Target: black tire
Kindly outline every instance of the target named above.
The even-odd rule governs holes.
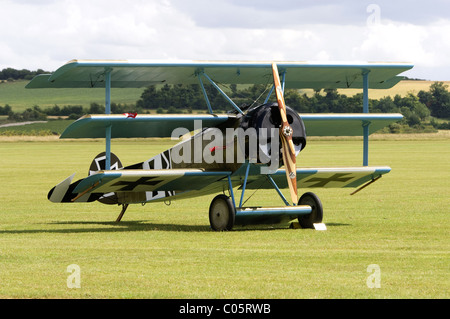
[[[311,206],[312,210],[311,214],[306,215],[302,215],[298,217],[298,221],[302,228],[314,228],[314,223],[321,223],[323,219],[323,209],[322,204],[320,200],[317,195],[311,192],[307,192],[301,196],[299,200],[298,205],[307,205]]]
[[[212,201],[209,210],[209,216],[210,224],[211,228],[215,231],[228,231],[232,229],[234,225],[235,221],[235,209],[229,197],[222,194],[216,196]]]

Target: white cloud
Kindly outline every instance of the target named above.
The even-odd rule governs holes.
[[[185,59],[234,60],[363,60],[408,61],[417,64],[411,76],[430,78],[449,79],[450,21],[444,18],[436,20],[438,14],[445,16],[445,12],[435,12],[428,7],[414,2],[403,3],[404,7],[384,0],[377,1],[380,9],[380,17],[378,25],[366,25],[371,12],[367,12],[368,5],[373,1],[349,2],[322,1],[318,2],[282,0],[275,6],[273,1],[209,0],[135,0],[128,2],[116,0],[49,0],[43,1],[13,0],[0,0],[2,15],[0,22],[0,69],[6,67],[54,70],[72,58],[123,59]],[[410,16],[419,17],[421,13],[407,11],[421,10],[426,18],[420,19],[420,24],[405,20]]]
[[[437,22],[427,25],[415,25],[408,23],[402,23],[387,21],[371,26],[367,28],[365,40],[360,45],[355,47],[352,51],[352,58],[363,58],[366,60],[387,60],[412,63],[420,68],[420,74],[416,71],[408,71],[413,74],[419,74],[418,77],[441,79],[439,80],[450,79],[450,62],[447,57],[450,52],[450,20],[441,20]],[[423,70],[427,68],[433,69],[433,74],[422,74]],[[436,72],[440,66],[442,72]]]
[[[361,45],[353,50],[353,55],[366,57],[372,60],[382,58],[389,57],[393,60],[400,61],[419,61],[423,63],[431,63],[433,60],[433,54],[427,51],[423,44],[428,35],[426,29],[422,27],[409,24],[403,24],[390,23],[386,24],[380,24],[369,27],[367,31],[367,36]]]

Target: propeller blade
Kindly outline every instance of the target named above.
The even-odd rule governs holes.
[[[277,66],[274,62],[272,65],[272,69],[277,100],[281,118],[282,122],[280,129],[280,135],[282,143],[283,160],[286,170],[286,175],[291,197],[292,200],[295,206],[298,200],[297,186],[296,173],[296,161],[295,150],[294,145],[292,139],[293,131],[288,122],[286,112],[286,108],[282,89]]]
[[[292,135],[293,131],[288,122],[286,114],[286,108],[282,89],[277,66],[274,62],[272,68],[274,80],[276,95],[281,118],[282,120],[282,125],[281,127],[283,131],[283,135],[287,138],[287,142],[289,143],[289,147],[292,153],[295,153],[295,149],[292,140]]]
[[[296,168],[296,163],[295,152],[292,156],[291,154],[287,143],[283,143],[282,153],[283,157],[283,162],[285,163],[286,175],[287,180],[291,197],[291,199],[294,205],[296,205],[298,201],[297,189]],[[282,139],[283,141],[283,136]]]

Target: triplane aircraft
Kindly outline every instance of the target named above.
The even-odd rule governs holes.
[[[370,134],[402,118],[402,114],[369,114],[368,89],[388,89],[403,79],[399,74],[411,68],[409,64],[397,63],[318,64],[302,62],[179,62],[72,60],[51,74],[39,75],[28,84],[26,88],[105,88],[105,115],[85,115],[73,123],[62,133],[61,138],[106,138],[106,150],[95,157],[87,177],[73,182],[74,174],[49,190],[48,199],[53,202],[61,203],[98,201],[105,204],[119,204],[123,207],[116,221],[120,221],[129,204],[134,204],[190,198],[201,195],[221,193],[212,200],[209,210],[210,227],[216,231],[230,230],[236,225],[288,223],[295,220],[304,228],[324,227],[322,202],[314,193],[308,192],[298,198],[298,188],[339,187],[357,188],[356,192],[372,183],[391,170],[388,166],[368,166],[368,138]],[[210,114],[186,115],[111,114],[111,88],[143,87],[160,84],[195,84],[200,84]],[[299,114],[285,104],[283,93],[285,88],[363,88],[363,113],[341,114]],[[344,136],[363,135],[363,164],[359,167],[300,168],[296,166],[296,156],[306,147],[306,135],[311,136]],[[183,140],[173,147],[145,161],[124,167],[118,158],[111,151],[111,138],[160,137],[177,137],[184,136]],[[272,87],[263,103],[246,108],[237,106],[217,84],[266,84]],[[243,207],[245,190],[274,188],[284,204],[277,207]],[[233,109],[226,114],[215,114],[204,86],[204,81],[208,82],[226,98]],[[267,102],[274,91],[277,103]],[[282,193],[283,188],[289,188],[288,200]],[[241,192],[240,199],[234,194],[237,187]]]

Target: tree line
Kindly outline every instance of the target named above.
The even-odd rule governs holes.
[[[447,86],[442,82],[434,82],[427,91],[421,90],[416,94],[410,93],[403,97],[399,95],[392,97],[388,96],[378,99],[369,99],[369,113],[401,113],[405,117],[399,124],[419,130],[429,127],[436,129],[450,129],[450,93]],[[117,114],[128,112],[148,113],[152,111],[159,113],[188,113],[206,111],[207,109],[203,93],[199,84],[185,85],[166,85],[160,87],[152,86],[145,89],[135,104],[111,104],[111,112]],[[362,92],[352,96],[341,94],[335,89],[315,90],[313,94],[307,94],[293,89],[289,89],[284,93],[286,104],[300,113],[362,113],[363,96]],[[54,106],[42,110],[38,105],[16,114],[9,105],[0,106],[0,115],[8,115],[8,120],[15,121],[45,120],[49,116],[63,116],[72,119],[76,119],[85,114],[99,114],[104,113],[105,107],[97,103],[92,103],[88,108],[78,105]],[[243,109],[263,103],[272,85],[254,85],[238,89],[237,85],[230,85],[223,88],[233,101]],[[232,109],[228,101],[211,85],[205,85],[206,92],[215,112],[222,112]],[[7,80],[30,79],[38,74],[49,73],[40,69],[36,71],[20,70],[5,68],[0,73],[0,80]],[[399,131],[398,124],[391,126],[391,131]],[[270,101],[275,101],[275,94],[272,94]]]
[[[369,113],[401,113],[404,117],[401,124],[418,129],[423,129],[426,123],[436,129],[450,129],[450,122],[444,122],[450,118],[450,93],[447,86],[442,82],[434,82],[428,91],[421,90],[417,95],[410,93],[403,97],[397,94],[393,98],[389,96],[378,99],[369,99]],[[362,113],[363,94],[361,93],[351,96],[339,93],[337,89],[314,90],[314,94],[301,93],[294,89],[287,89],[284,95],[286,104],[300,113]],[[138,108],[146,110],[155,109],[161,113],[164,111],[160,105],[165,105],[169,113],[176,113],[186,109],[190,111],[206,108],[203,93],[199,85],[165,85],[159,89],[154,86],[147,88],[142,94],[136,104]],[[271,86],[254,85],[244,89],[238,90],[236,85],[229,85],[227,89],[229,97],[238,105],[245,108],[262,103],[267,95]],[[205,86],[209,100],[214,110],[230,110],[230,105],[213,86]],[[270,101],[276,101],[273,93]]]
[[[438,118],[450,118],[450,93],[447,86],[442,82],[434,82],[428,91],[421,90],[417,95],[410,93],[403,97],[397,94],[394,98],[387,96],[377,100],[369,99],[369,111],[389,113],[403,111],[408,114],[407,108],[410,112],[416,113],[422,120],[431,115]],[[336,89],[315,90],[312,96],[294,89],[287,89],[284,95],[286,104],[300,113],[362,113],[363,96],[362,92],[351,97],[340,93]],[[204,97],[199,85],[195,84],[189,85],[179,85],[171,86],[166,84],[159,90],[154,86],[147,88],[142,94],[136,105],[142,109],[157,109],[164,106],[177,110],[202,109],[206,108]],[[252,104],[262,103],[268,92],[268,87],[261,85],[254,85],[242,90],[237,90],[235,85],[230,85],[228,89],[232,92],[227,95],[237,104],[245,108]],[[205,86],[208,97],[215,110],[230,110],[230,104],[220,95],[218,91],[210,86]],[[275,101],[274,93],[270,101]]]
[[[32,71],[25,69],[19,70],[12,68],[5,68],[0,71],[0,81],[4,81],[25,80],[30,80],[35,76],[41,74],[50,73],[41,69],[35,70],[37,71]]]
[[[71,120],[75,120],[84,115],[89,114],[101,114],[105,113],[105,106],[94,102],[90,104],[90,107],[86,108],[80,105],[68,105],[61,107],[57,105],[44,109],[37,105],[33,106],[32,108],[28,108],[22,112],[13,112],[11,107],[7,103],[4,107],[0,106],[0,115],[8,115],[8,120],[17,122],[22,121],[34,121],[47,120],[48,116],[59,117],[63,117]],[[135,109],[134,105],[111,103],[111,114],[118,114],[128,112]]]

